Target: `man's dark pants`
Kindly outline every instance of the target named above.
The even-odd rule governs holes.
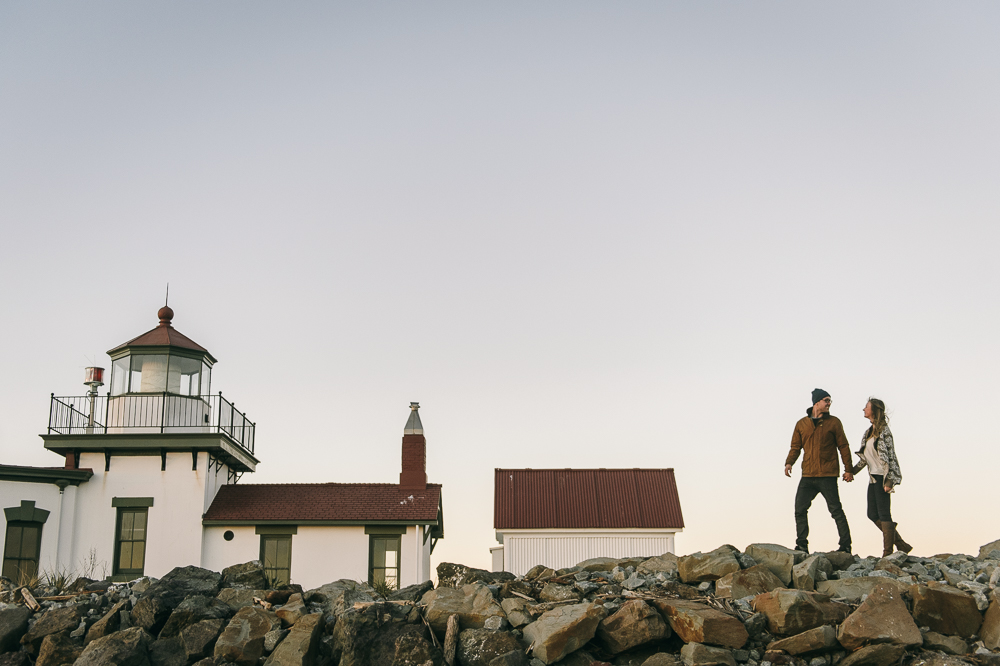
[[[802,477],[798,487],[795,499],[795,516],[797,536],[796,541],[796,549],[808,552],[808,539],[809,529],[807,515],[808,510],[813,500],[817,494],[822,494],[838,529],[840,550],[850,553],[851,545],[851,537],[848,522],[839,497],[837,477]]]

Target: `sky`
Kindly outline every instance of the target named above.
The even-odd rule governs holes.
[[[212,384],[257,423],[258,471],[241,482],[397,482],[409,401],[421,402],[430,481],[443,484],[446,533],[432,559],[490,567],[493,468],[674,468],[686,525],[675,541],[678,554],[760,542],[794,545],[793,501],[797,480],[781,474],[792,431],[816,386],[828,390],[854,449],[860,447],[869,395],[887,403],[904,481],[893,497],[893,517],[917,554],[972,552],[1000,536],[994,517],[1000,449],[995,427],[998,323],[996,260],[1000,211],[1000,6],[983,2],[722,3],[718,2],[282,3],[230,2],[0,3],[0,339],[7,379],[0,387],[0,459],[6,464],[61,465],[38,437],[46,428],[50,395],[83,395],[83,367],[111,364],[104,352],[153,327],[168,282],[175,327],[218,357]],[[882,534],[866,520],[865,474],[840,488],[858,554],[876,554]],[[820,497],[810,513],[814,550],[836,549],[836,529]]]

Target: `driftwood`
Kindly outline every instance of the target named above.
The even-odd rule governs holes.
[[[263,609],[268,610],[272,609],[272,604],[258,597],[253,597],[252,601],[253,605],[257,605],[262,607]]]
[[[422,612],[420,616],[423,623],[427,629],[430,635],[431,641],[434,647],[440,648],[437,638],[433,629],[430,625],[425,616]]]
[[[25,601],[27,606],[33,611],[37,612],[41,607],[30,592],[27,587],[21,588],[21,593]]]
[[[444,645],[444,659],[447,666],[454,666],[459,632],[459,624],[458,615],[454,614],[449,616],[447,623]]]
[[[355,610],[383,604],[402,605],[417,605],[416,602],[408,600],[392,600],[390,601],[354,602],[353,607]]]

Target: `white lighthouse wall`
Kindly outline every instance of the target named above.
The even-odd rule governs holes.
[[[112,456],[108,473],[104,471],[105,461],[104,454],[83,452],[80,457],[79,467],[94,469],[94,477],[80,486],[74,521],[76,527],[73,551],[74,561],[88,558],[92,548],[99,564],[112,574],[117,509],[112,506],[112,498],[153,497],[153,506],[148,508],[144,575],[161,577],[175,567],[201,564],[202,537],[201,518],[205,508],[207,486],[214,473],[207,470],[207,454],[199,454],[198,469],[192,471],[192,455],[188,452],[167,453],[166,469],[162,472],[160,456]]]

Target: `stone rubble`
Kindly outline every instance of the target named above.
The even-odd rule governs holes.
[[[141,578],[127,583],[78,579],[62,589],[40,586],[28,590],[42,606],[35,612],[26,607],[21,588],[0,577],[0,666],[80,666],[112,664],[143,666],[370,666],[445,666],[450,658],[455,666],[986,666],[1000,666],[1000,542],[985,544],[977,556],[954,554],[920,557],[898,552],[881,559],[838,552],[805,554],[776,544],[754,543],[741,552],[731,545],[680,557],[668,553],[648,558],[595,558],[559,571],[540,565],[520,577],[448,563],[438,565],[438,587],[428,582],[391,593],[386,599],[365,583],[341,579],[308,591],[293,584],[270,591],[259,561],[236,565],[219,574],[195,567],[178,567],[160,579]],[[445,632],[451,616],[458,621],[455,655],[444,654]]]

